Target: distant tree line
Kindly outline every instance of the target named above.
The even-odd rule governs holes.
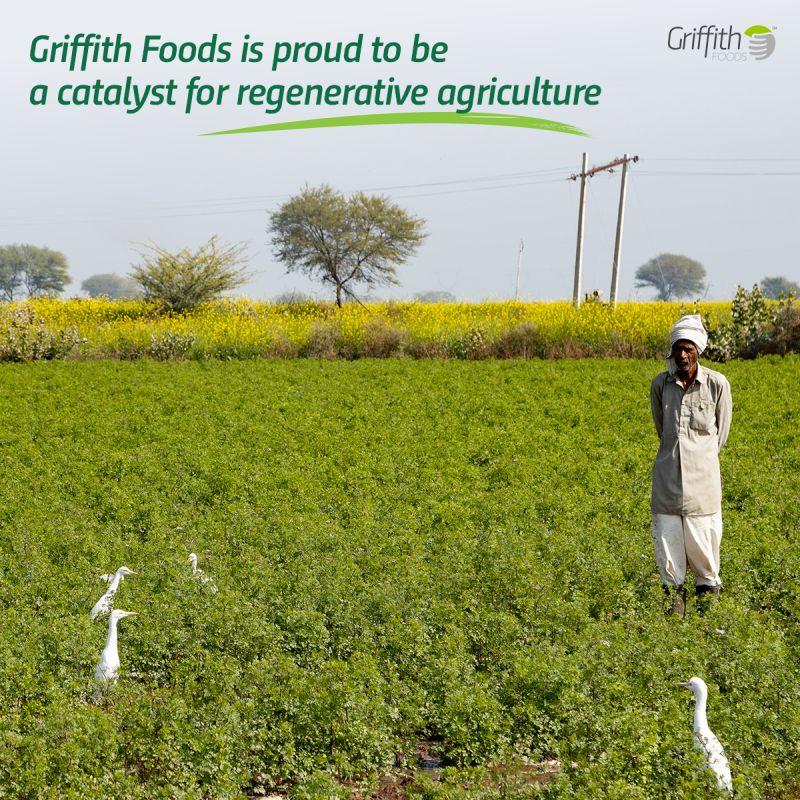
[[[782,295],[787,296],[792,295],[796,296],[800,295],[800,285],[782,276],[778,277],[769,277],[762,280],[760,285],[765,298],[776,300]]]
[[[670,253],[663,253],[654,257],[638,268],[635,274],[635,287],[640,288],[653,288],[656,292],[656,300],[667,301],[700,295],[707,289],[705,268],[700,262],[686,256]],[[800,295],[800,285],[782,276],[777,277],[766,277],[761,281],[760,288],[765,298],[776,300],[781,296]]]
[[[456,296],[450,292],[439,290],[429,290],[415,293],[414,298],[417,302],[426,304],[439,303],[453,303],[457,302]]]
[[[10,302],[25,294],[30,297],[61,293],[70,280],[67,268],[67,259],[63,254],[45,247],[39,247],[28,244],[13,244],[0,247],[0,298]]]
[[[396,268],[414,255],[427,236],[423,219],[415,217],[387,197],[359,192],[347,197],[327,185],[305,188],[270,213],[268,229],[275,258],[285,266],[287,273],[301,272],[331,291],[338,304],[369,301],[376,286],[399,284]],[[246,243],[227,244],[214,236],[195,249],[186,248],[174,252],[157,245],[146,246],[128,276],[111,273],[95,274],[83,281],[80,288],[90,297],[127,298],[141,297],[158,304],[166,311],[182,313],[243,285],[249,277],[245,269]],[[57,251],[28,244],[0,245],[0,300],[11,301],[27,296],[59,295],[70,281],[65,255]],[[667,301],[700,296],[708,290],[705,267],[698,261],[682,254],[660,253],[635,270],[635,287],[654,289],[656,300]],[[763,278],[760,291],[769,299],[800,293],[798,284],[783,276]],[[421,303],[453,303],[457,297],[446,290],[417,291],[413,299]],[[294,303],[310,301],[312,296],[294,290],[275,297],[273,303]],[[598,292],[586,299],[601,302]]]
[[[99,297],[104,296],[112,299],[135,298],[141,296],[142,292],[141,287],[131,278],[112,273],[104,273],[91,276],[81,283],[81,289],[91,297]]]

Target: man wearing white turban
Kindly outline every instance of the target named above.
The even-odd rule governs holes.
[[[665,593],[671,598],[668,613],[685,614],[686,594],[684,583],[688,564],[694,575],[697,597],[718,595],[721,586],[719,549],[722,534],[720,469],[718,455],[728,436],[732,409],[730,385],[723,374],[700,366],[698,358],[706,348],[708,336],[699,315],[687,315],[678,320],[670,332],[670,351],[667,361],[667,370],[657,375],[651,383],[651,412],[661,442],[653,469],[651,504],[652,528],[656,557]]]

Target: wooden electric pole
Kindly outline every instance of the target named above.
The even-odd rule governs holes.
[[[630,159],[626,153],[623,159],[616,233],[614,253],[612,269],[612,276],[610,294],[610,303],[613,309],[616,307],[617,300],[621,246],[627,178],[628,163]],[[632,160],[637,161],[639,156],[635,156]]]
[[[581,186],[579,204],[579,213],[573,293],[573,303],[576,308],[580,306],[581,277],[585,208],[586,180],[599,172],[606,171],[612,172],[616,166],[622,165],[623,169],[613,266],[611,297],[612,306],[616,304],[619,258],[621,247],[621,238],[628,162],[638,162],[638,156],[630,157],[626,154],[623,158],[587,170],[587,154],[583,153],[581,173],[569,176],[571,180],[581,179]]]
[[[577,309],[580,305],[581,278],[582,262],[585,206],[588,154],[585,151],[582,155],[582,162],[580,175],[581,179],[579,206],[578,225],[573,289],[573,304]],[[577,176],[573,175],[571,179],[575,180]]]

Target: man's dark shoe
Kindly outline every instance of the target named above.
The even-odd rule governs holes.
[[[686,590],[684,586],[674,587],[664,585],[663,588],[665,595],[669,598],[669,602],[665,612],[668,615],[675,615],[681,618],[685,618],[686,604]]]
[[[712,603],[716,602],[719,598],[721,586],[699,585],[695,587],[698,612],[702,614],[708,610]]]
[[[701,585],[696,585],[696,597],[700,597],[704,595],[714,595],[718,596],[721,590],[721,586]]]

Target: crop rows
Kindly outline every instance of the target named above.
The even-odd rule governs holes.
[[[365,797],[399,771],[413,772],[420,747],[443,761],[442,773],[409,777],[401,790],[413,798],[710,798],[716,795],[692,748],[692,696],[674,684],[698,674],[710,685],[709,720],[731,760],[737,798],[793,798],[800,787],[800,431],[796,396],[800,357],[724,364],[733,389],[735,419],[723,457],[722,600],[702,617],[691,603],[686,621],[664,618],[649,529],[649,471],[657,443],[649,416],[648,381],[664,362],[627,360],[570,361],[430,361],[86,362],[0,366],[0,798],[241,798],[276,793],[296,798]],[[99,577],[123,564],[140,573],[120,585],[116,607],[139,612],[120,626],[121,678],[103,701],[93,697],[92,674],[103,645],[105,625],[88,617],[104,586]],[[556,764],[548,779],[511,784],[497,778],[511,764]],[[193,577],[186,557],[193,550],[219,590],[215,593]]]

